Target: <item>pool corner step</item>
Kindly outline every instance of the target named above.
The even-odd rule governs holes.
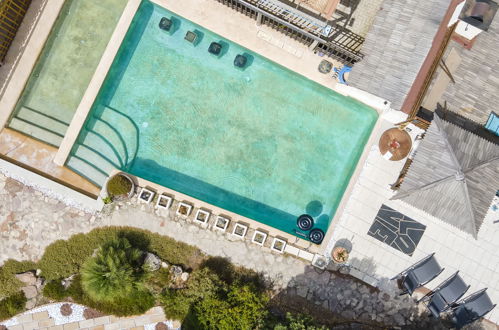
[[[82,159],[77,156],[73,155],[69,157],[66,166],[72,170],[90,181],[99,187],[102,187],[106,181],[108,176],[101,170],[98,169],[87,161]]]
[[[23,119],[14,117],[10,122],[8,126],[10,128],[53,146],[58,147],[61,143],[63,139],[63,135],[57,133],[46,129],[31,122],[27,121]]]

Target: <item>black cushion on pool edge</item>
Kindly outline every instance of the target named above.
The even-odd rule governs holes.
[[[164,17],[160,20],[159,25],[159,27],[162,29],[166,31],[169,31],[172,25],[172,21],[169,19],[165,17]]]
[[[309,238],[312,243],[319,244],[323,241],[324,237],[324,233],[322,230],[318,229],[312,229],[314,230],[310,231]]]
[[[212,42],[210,45],[208,50],[211,54],[218,55],[220,54],[222,47],[219,43],[215,42]]]
[[[306,231],[310,230],[313,226],[314,222],[312,217],[311,216],[307,214],[302,214],[304,215],[300,215],[297,220],[297,226],[302,230]]]
[[[234,60],[234,65],[237,67],[243,68],[246,64],[247,62],[247,58],[245,56],[241,55],[237,55]]]

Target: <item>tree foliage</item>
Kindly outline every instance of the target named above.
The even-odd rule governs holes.
[[[139,249],[133,248],[127,239],[122,238],[120,239],[112,240],[100,247],[95,256],[88,259],[84,264],[81,271],[83,288],[90,298],[96,301],[114,301],[125,298],[133,294],[138,290],[144,290],[142,285],[146,275],[146,271],[142,268],[142,253]]]

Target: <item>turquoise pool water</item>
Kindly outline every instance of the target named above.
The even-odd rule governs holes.
[[[374,110],[352,99],[344,97],[158,6],[144,1],[135,17],[97,99],[73,153],[96,167],[101,166],[102,158],[130,173],[295,235],[302,236],[296,226],[297,216],[306,212],[314,216],[316,228],[326,231],[338,205],[377,118]],[[175,25],[173,34],[157,28],[161,17],[173,18]],[[238,54],[246,54],[250,64],[243,70],[234,67],[233,59]],[[208,53],[208,47],[213,40],[223,44],[222,56],[217,57]],[[183,39],[188,30],[195,31],[202,40],[195,46]],[[95,157],[88,153],[79,155],[84,146],[94,151]]]

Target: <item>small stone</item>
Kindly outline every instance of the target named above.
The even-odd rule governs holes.
[[[161,267],[164,268],[168,268],[169,266],[170,265],[166,262],[162,261],[161,263]]]
[[[301,297],[305,298],[307,297],[308,289],[306,286],[299,286],[301,287],[297,287],[297,295]]]
[[[401,314],[396,314],[392,316],[394,317],[393,318],[396,324],[399,325],[403,325],[405,324],[405,320]]]
[[[39,277],[40,278],[37,278],[35,285],[37,289],[37,290],[41,291],[40,290],[43,285],[45,281],[43,278]]]
[[[154,254],[148,252],[148,253],[145,254],[144,262],[143,262],[145,267],[151,271],[157,271],[161,266],[161,262],[162,262],[160,258]]]
[[[322,307],[326,309],[329,309],[329,304],[328,300],[326,300],[322,303]]]
[[[390,295],[386,293],[383,293],[381,297],[382,300],[386,302],[388,302],[390,299]]]
[[[38,295],[38,292],[35,286],[25,286],[27,287],[22,287],[21,289],[24,293],[25,295],[28,300],[34,298]]]
[[[35,285],[37,280],[35,273],[31,272],[20,273],[22,274],[16,274],[15,277],[20,281],[28,285]]]
[[[36,299],[31,299],[27,301],[25,307],[28,310],[33,309],[36,305]]]
[[[188,279],[190,275],[188,274],[190,273],[184,272],[183,272],[180,277],[180,279],[184,282],[186,282]]]

